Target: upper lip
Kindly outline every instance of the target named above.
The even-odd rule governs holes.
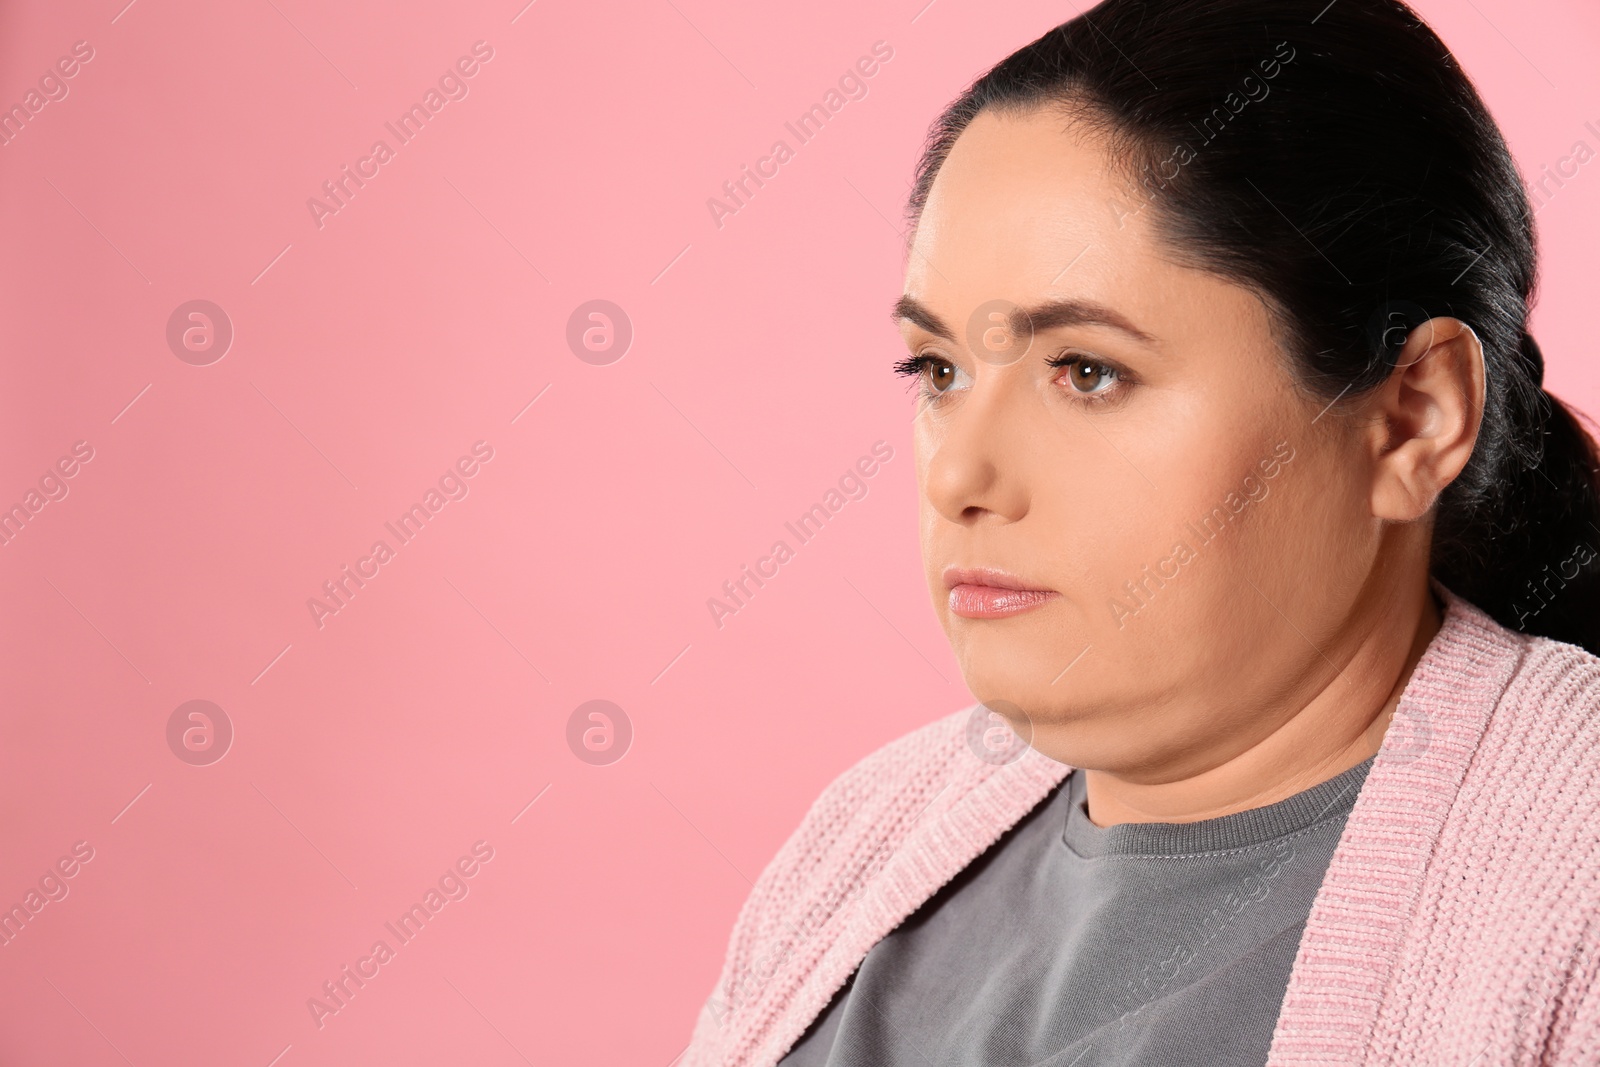
[[[943,572],[943,578],[947,589],[963,584],[979,585],[1006,589],[1030,591],[1049,591],[1044,587],[997,568],[987,567],[960,567],[950,564]]]

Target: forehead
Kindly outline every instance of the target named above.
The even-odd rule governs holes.
[[[981,112],[955,141],[933,183],[919,221],[907,268],[906,293],[957,316],[963,308],[999,298],[1027,305],[1049,297],[1071,297],[1121,305],[1136,314],[1137,293],[1172,281],[1162,275],[1180,268],[1161,257],[1146,189],[1125,179],[1114,166],[1107,134],[1058,110],[1040,109],[1024,113]]]

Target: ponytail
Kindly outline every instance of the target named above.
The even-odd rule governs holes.
[[[1526,399],[1513,416],[1481,427],[1479,449],[1496,460],[1497,477],[1454,482],[1440,498],[1433,543],[1433,572],[1440,582],[1509,628],[1574,644],[1600,655],[1600,450],[1573,410],[1542,388],[1544,360],[1537,342],[1524,331],[1520,343],[1519,387],[1504,390]]]

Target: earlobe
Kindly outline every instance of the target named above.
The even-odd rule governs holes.
[[[1485,377],[1482,344],[1469,325],[1451,317],[1434,317],[1411,330],[1387,381],[1374,393],[1374,415],[1378,430],[1374,460],[1373,510],[1375,517],[1398,522],[1414,521],[1429,512],[1441,491],[1464,469],[1476,442],[1484,404]]]

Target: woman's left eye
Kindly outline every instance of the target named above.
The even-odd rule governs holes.
[[[1071,393],[1078,399],[1098,401],[1108,399],[1109,395],[1118,391],[1117,386],[1123,379],[1119,369],[1110,364],[1082,354],[1072,353],[1049,360],[1049,365],[1066,371],[1062,376]]]

